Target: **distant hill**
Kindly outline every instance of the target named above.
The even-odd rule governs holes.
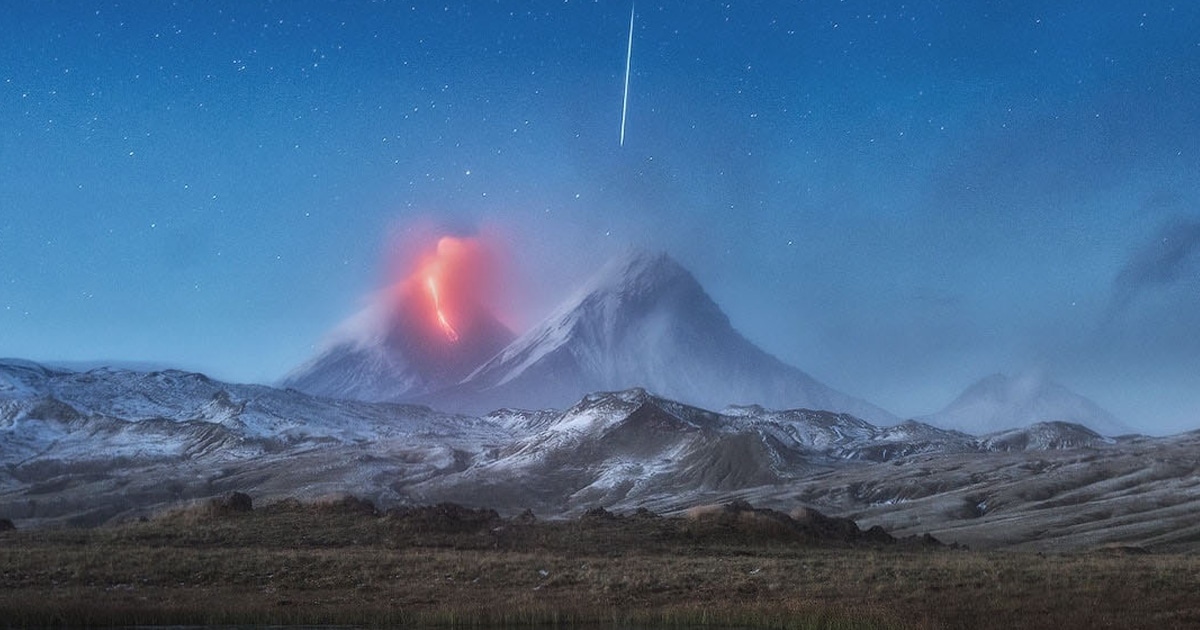
[[[993,373],[970,386],[944,409],[922,419],[932,425],[977,435],[1028,427],[1039,423],[1062,422],[1080,424],[1102,435],[1114,436],[1132,433],[1132,429],[1092,401],[1039,374],[1029,374],[1013,377]]]

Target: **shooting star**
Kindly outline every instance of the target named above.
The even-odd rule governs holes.
[[[631,3],[631,9],[629,33],[628,39],[626,64],[624,82],[624,88],[621,125],[620,134],[620,146],[623,147],[626,127],[626,121],[631,63],[635,5]]]

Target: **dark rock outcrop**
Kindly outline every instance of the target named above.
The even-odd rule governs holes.
[[[391,509],[386,515],[402,526],[413,530],[446,533],[459,533],[494,529],[502,524],[502,519],[495,510],[470,508],[454,503],[442,503],[431,506],[408,506]]]
[[[220,497],[216,497],[210,500],[210,507],[214,512],[221,513],[245,513],[253,511],[253,505],[252,498],[247,494],[235,491]]]

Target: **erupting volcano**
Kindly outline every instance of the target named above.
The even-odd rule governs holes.
[[[367,324],[351,324],[341,341],[293,374],[284,384],[311,393],[340,398],[424,403],[443,411],[482,413],[503,407],[534,409],[569,406],[591,392],[640,388],[689,404],[717,410],[731,404],[759,404],[778,409],[805,408],[847,413],[884,425],[899,421],[887,411],[822,384],[808,374],[775,358],[743,337],[689,271],[664,253],[632,251],[613,260],[544,320],[517,338],[493,316],[485,297],[495,285],[493,256],[478,238],[443,237],[397,266],[393,282]]]
[[[496,254],[478,237],[442,236],[431,246],[392,270],[393,282],[367,309],[340,327],[325,350],[285,379],[284,385],[314,394],[376,401],[408,400],[455,384],[513,340],[514,334],[495,317],[484,298],[495,285]]]
[[[419,257],[414,268],[392,287],[389,298],[393,315],[389,324],[387,345],[403,352],[427,381],[436,386],[453,384],[506,345],[514,335],[495,318],[483,298],[494,279],[491,272],[494,266],[493,255],[479,238],[443,236],[429,253]]]

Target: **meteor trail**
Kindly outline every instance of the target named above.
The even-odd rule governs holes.
[[[634,22],[634,11],[635,5],[631,3],[631,11],[626,63],[624,83],[624,89],[620,137],[620,146],[623,146],[625,134],[630,72],[631,65],[632,45]]]

